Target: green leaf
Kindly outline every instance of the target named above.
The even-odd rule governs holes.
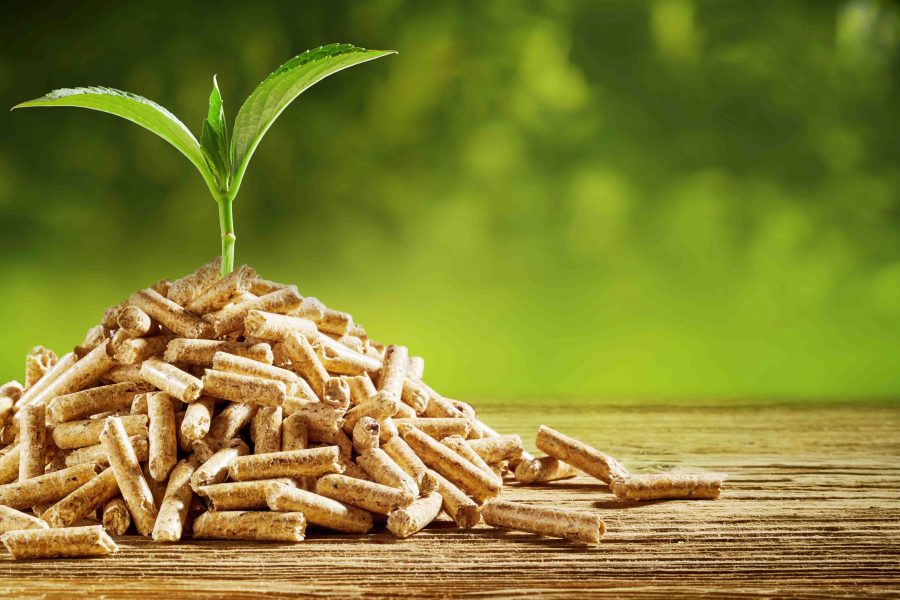
[[[221,192],[227,191],[231,180],[231,160],[227,129],[222,98],[217,83],[217,79],[214,75],[213,82],[213,88],[209,100],[208,115],[202,126],[200,141],[201,148],[209,166],[215,175]]]
[[[134,94],[106,87],[80,87],[55,90],[42,97],[15,105],[13,109],[29,107],[54,107],[61,106],[80,107],[112,114],[131,121],[160,136],[171,144],[188,158],[201,173],[209,186],[212,175],[207,166],[199,144],[193,135],[184,124],[165,108],[150,100]]]
[[[236,188],[239,184],[250,158],[267,130],[286,107],[299,95],[317,82],[334,73],[354,65],[376,59],[397,52],[368,50],[347,44],[333,44],[307,51],[286,62],[264,80],[242,105],[236,117],[233,132],[232,143],[235,168],[234,180]]]

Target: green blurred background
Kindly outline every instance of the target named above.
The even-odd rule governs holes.
[[[900,333],[900,11],[894,3],[872,1],[756,2],[687,0],[548,2],[194,2],[5,3],[0,10],[0,106],[7,107],[59,87],[100,84],[136,92],[166,105],[199,135],[213,74],[217,72],[229,120],[253,87],[282,62],[305,49],[339,40],[401,53],[336,75],[301,96],[276,123],[255,154],[236,204],[237,259],[355,316],[376,339],[405,344],[426,358],[428,380],[446,394],[472,398],[603,398],[607,399],[893,397],[900,391],[897,344]],[[0,111],[0,364],[4,378],[21,376],[24,352],[37,343],[68,351],[109,305],[164,276],[178,277],[219,252],[215,206],[194,167],[154,135],[110,116],[78,109]]]

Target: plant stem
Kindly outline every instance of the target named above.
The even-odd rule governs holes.
[[[232,209],[233,196],[222,196],[217,199],[222,245],[222,255],[221,276],[223,277],[228,274],[233,270],[234,262],[234,249],[236,241],[233,222]]]

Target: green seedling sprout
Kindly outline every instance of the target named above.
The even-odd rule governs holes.
[[[18,104],[12,108],[68,106],[86,108],[112,114],[134,122],[165,139],[189,159],[199,171],[217,204],[221,234],[222,276],[233,270],[236,237],[234,231],[232,205],[238,192],[250,158],[267,130],[286,107],[305,90],[326,77],[345,68],[395,53],[391,51],[368,50],[347,44],[331,44],[299,54],[282,65],[257,86],[238,111],[230,136],[225,120],[223,101],[214,75],[207,118],[203,123],[199,142],[185,125],[168,110],[152,101],[134,94],[104,87],[59,88],[40,98]]]

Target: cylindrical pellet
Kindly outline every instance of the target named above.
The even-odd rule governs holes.
[[[578,473],[577,469],[568,464],[550,456],[544,456],[530,460],[522,461],[517,465],[515,472],[515,479],[521,483],[526,484],[540,483],[575,477]]]
[[[415,481],[416,485],[421,487],[428,468],[404,440],[401,437],[397,436],[383,444],[382,448],[394,461],[400,467]]]
[[[195,491],[201,487],[223,482],[228,474],[228,469],[232,461],[238,457],[249,453],[249,449],[243,441],[235,438],[230,440],[226,443],[199,466],[191,477],[191,486]]]
[[[92,463],[102,467],[108,466],[108,460],[105,450],[99,442],[97,444],[82,447],[72,450],[69,454],[65,455],[64,460],[67,467],[74,466],[79,464]],[[135,435],[129,437],[129,441],[134,450],[139,462],[146,462],[149,458],[149,446],[147,435]]]
[[[46,416],[45,404],[27,406],[20,410],[17,416],[20,426],[19,449],[20,447],[19,474],[18,478],[20,482],[43,474],[46,466],[47,429],[45,424]]]
[[[378,483],[403,490],[415,497],[419,496],[419,490],[415,480],[402,469],[385,451],[378,448],[374,448],[366,451],[357,457],[357,464],[370,476],[372,480]]]
[[[144,476],[134,451],[129,442],[122,418],[110,417],[105,420],[100,439],[105,449],[123,498],[128,506],[139,534],[146,536],[151,534],[157,515],[157,508],[151,491]]]
[[[57,363],[58,359],[56,353],[42,346],[36,346],[30,350],[26,356],[25,369],[25,387],[28,388],[35,384]]]
[[[41,518],[53,527],[71,527],[87,516],[103,506],[107,502],[119,494],[119,488],[112,469],[106,469],[61,499],[42,513]]]
[[[131,305],[124,308],[117,316],[117,323],[120,329],[124,331],[131,337],[138,338],[147,334],[150,330],[152,325],[152,321],[149,315],[136,306]]]
[[[373,396],[377,391],[368,374],[362,374],[364,375],[348,376],[345,379],[349,386],[351,399],[351,403],[355,405],[364,402]]]
[[[613,479],[626,479],[629,474],[626,468],[614,458],[599,451],[582,442],[542,425],[538,431],[536,442],[538,449],[555,458],[571,465],[588,474],[609,484]],[[485,438],[485,440],[492,440],[496,438]],[[475,444],[475,439],[469,443]]]
[[[443,500],[443,508],[460,528],[472,528],[480,522],[481,516],[479,506],[461,490],[457,486],[435,471],[430,470],[426,473],[437,483],[436,490],[441,496]]]
[[[415,427],[432,437],[438,440],[455,435],[466,437],[469,431],[469,424],[467,420],[462,418],[417,418],[415,419],[394,419],[394,423],[399,427],[403,425],[410,425]]]
[[[254,444],[254,454],[263,454],[282,451],[282,421],[283,411],[281,407],[261,406],[251,422],[251,438]]]
[[[287,394],[292,396],[296,394],[299,376],[288,370],[236,355],[218,351],[213,358],[212,369],[219,371],[223,371],[277,381],[285,383]]]
[[[384,394],[396,402],[401,401],[401,394],[408,365],[408,351],[406,347],[391,345],[386,349],[380,374],[378,389],[380,393]]]
[[[192,477],[195,472],[196,464],[191,460],[182,460],[172,470],[152,533],[154,541],[176,542],[181,539],[183,530],[194,493],[191,484]]]
[[[380,425],[375,419],[366,416],[360,419],[354,427],[352,437],[354,449],[359,455],[367,450],[379,447]]]
[[[73,351],[63,356],[36,382],[26,389],[16,390],[12,399],[14,404],[20,407],[29,404],[33,398],[39,395],[47,388],[63,373],[69,370],[77,362],[78,357]],[[17,382],[10,382],[10,384],[16,384],[19,388],[23,387]],[[4,424],[0,419],[0,425]]]
[[[212,283],[185,305],[187,309],[196,314],[200,315],[220,310],[228,304],[231,298],[238,294],[249,291],[250,287],[250,279],[255,276],[255,270],[245,265],[234,270],[224,277]]]
[[[43,520],[7,506],[0,505],[0,534],[12,531],[31,529],[45,529],[50,526]]]
[[[210,509],[214,511],[233,510],[258,510],[267,508],[267,495],[273,486],[285,485],[294,487],[292,479],[280,478],[251,481],[221,483],[197,488],[198,495],[207,499]]]
[[[178,448],[176,431],[175,408],[175,399],[165,392],[159,392],[149,395],[148,402],[149,430],[148,436],[149,446],[149,470],[153,479],[160,482],[166,480],[170,471],[176,465]]]
[[[476,499],[482,502],[498,495],[502,486],[498,485],[496,478],[490,476],[461,456],[414,427],[405,425],[400,428],[400,433],[403,438],[423,461],[427,465],[448,479]]]
[[[175,337],[171,335],[155,335],[157,336],[119,340],[113,340],[114,357],[117,362],[124,365],[139,364],[148,359],[154,357],[159,357],[163,355],[167,346]]]
[[[377,483],[344,475],[334,474],[323,476],[317,480],[315,492],[320,495],[373,512],[388,515],[392,509],[408,506],[416,497],[407,491]]]
[[[491,500],[482,507],[482,517],[487,524],[496,527],[524,531],[551,537],[558,537],[585,544],[598,544],[605,530],[605,526],[598,514],[553,508],[547,508],[498,500]]]
[[[422,383],[411,378],[406,378],[403,383],[401,394],[401,400],[418,414],[424,413],[429,404],[429,392]],[[455,417],[457,415],[450,415]]]
[[[262,278],[257,275],[250,280],[250,292],[258,296],[262,295],[288,287],[287,285]]]
[[[103,506],[101,513],[101,522],[105,531],[111,535],[116,536],[124,535],[131,523],[131,517],[126,504],[122,498],[117,497],[112,499]]]
[[[181,338],[175,338],[168,343],[164,356],[165,362],[208,367],[211,366],[216,353],[223,352],[271,365],[273,361],[272,347],[265,343],[252,344],[245,342],[210,340],[200,340]]]
[[[0,485],[0,504],[19,509],[55,502],[69,494],[95,476],[97,472],[97,466],[90,464],[84,464],[49,473],[23,481]]]
[[[292,333],[297,333],[308,338],[317,336],[317,328],[315,323],[305,318],[272,313],[256,310],[250,310],[244,321],[245,334],[256,338],[273,341],[282,341]]]
[[[179,336],[189,338],[204,338],[211,337],[211,328],[209,324],[196,315],[187,310],[178,304],[164,297],[151,288],[133,293],[129,298],[129,304],[140,308],[152,318]]]
[[[32,388],[25,391],[17,406],[21,407],[32,404],[45,404],[55,397],[83,390],[93,385],[109,370],[115,365],[115,361],[109,354],[109,340],[102,343],[72,364],[66,356]],[[56,376],[45,387],[41,386],[45,380],[50,380],[60,365],[71,365]]]
[[[338,461],[340,452],[336,446],[327,446],[320,448],[241,456],[234,459],[229,466],[229,476],[236,481],[244,481],[287,477],[291,478],[307,476],[317,476],[333,473],[339,473],[343,470]]]
[[[167,292],[167,297],[174,302],[183,306],[187,304],[196,297],[205,289],[211,286],[219,279],[221,268],[221,257],[216,257],[198,268],[191,273],[170,283]]]
[[[362,534],[367,532],[373,527],[373,520],[370,514],[364,510],[345,504],[324,496],[286,485],[277,485],[269,488],[267,499],[267,506],[274,511],[291,511],[303,513],[308,522],[337,531]]]
[[[344,411],[350,406],[350,393],[349,386],[343,378],[337,377],[332,377],[325,383],[322,401],[325,404]]]
[[[297,512],[218,511],[220,512],[207,512],[199,516],[193,523],[193,539],[204,539],[245,540],[256,541],[303,541],[306,522],[304,514]]]
[[[332,374],[352,376],[377,373],[382,367],[381,361],[351,349],[326,335],[319,333],[312,345],[320,361],[327,371]]]
[[[33,529],[9,532],[2,535],[0,539],[14,559],[28,559],[97,556],[107,555],[118,551],[118,547],[100,525],[84,527],[75,527],[60,529]]]
[[[300,375],[306,380],[317,397],[321,398],[324,394],[325,383],[330,377],[306,337],[295,332],[288,335],[282,345],[283,350],[291,363],[291,369]]]
[[[101,381],[108,384],[113,383],[120,383],[133,382],[146,383],[140,376],[140,364],[133,364],[129,365],[121,365],[114,367],[102,376]]]
[[[285,400],[284,409],[284,414],[290,416],[295,414],[301,415],[307,419],[309,428],[321,431],[336,432],[340,430],[344,423],[343,416],[343,411],[334,408],[317,401],[310,402],[296,398],[289,398]]]
[[[180,427],[181,435],[188,440],[199,440],[205,437],[209,432],[211,425],[213,412],[215,404],[215,399],[201,396],[198,400],[187,405],[185,412],[185,416]]]
[[[94,445],[100,443],[100,436],[104,426],[104,419],[88,419],[87,420],[73,421],[58,424],[53,428],[52,437],[54,444],[59,448],[64,450]],[[141,435],[146,436],[148,432],[148,415],[129,415],[120,417],[128,436]]]
[[[474,450],[489,464],[495,464],[503,461],[517,459],[523,451],[521,439],[518,435],[510,434],[493,437],[468,440],[467,444]]]
[[[377,394],[367,401],[352,408],[345,413],[343,429],[348,433],[352,432],[358,420],[364,416],[369,416],[375,419],[379,422],[392,416],[396,411],[397,402],[384,395]]]
[[[715,499],[719,497],[724,479],[724,475],[712,473],[702,474],[678,473],[654,473],[652,474],[631,474],[625,479],[613,478],[610,487],[617,497],[629,500],[690,499]]]
[[[217,450],[222,443],[236,436],[239,431],[249,422],[256,413],[259,407],[255,404],[235,402],[229,404],[216,415],[211,424],[209,434],[203,439],[212,451]]]
[[[156,358],[151,358],[143,362],[141,369],[141,375],[144,380],[181,401],[187,403],[197,400],[204,388],[204,384],[201,380],[186,372],[174,366]]]
[[[126,382],[97,387],[54,398],[48,405],[48,417],[51,422],[58,423],[86,418],[90,416],[106,412],[113,412],[130,408],[136,395],[140,393],[146,393],[152,389],[150,385],[145,382],[138,383]]]
[[[285,384],[280,381],[222,371],[207,369],[202,379],[204,392],[213,397],[232,401],[270,406],[281,406],[287,396]]]
[[[437,518],[442,506],[442,497],[438,492],[433,492],[416,500],[408,506],[395,509],[389,513],[387,521],[387,529],[396,536],[400,538],[406,538],[422,529]]]
[[[211,324],[216,337],[220,337],[241,328],[248,313],[253,310],[284,314],[301,305],[302,299],[295,286],[289,286],[248,301],[226,307],[215,313],[208,314],[203,318]]]
[[[468,445],[463,437],[459,435],[444,437],[440,442],[469,461],[491,477],[494,477],[498,485],[503,486],[503,480],[501,476],[497,475],[489,465]]]

